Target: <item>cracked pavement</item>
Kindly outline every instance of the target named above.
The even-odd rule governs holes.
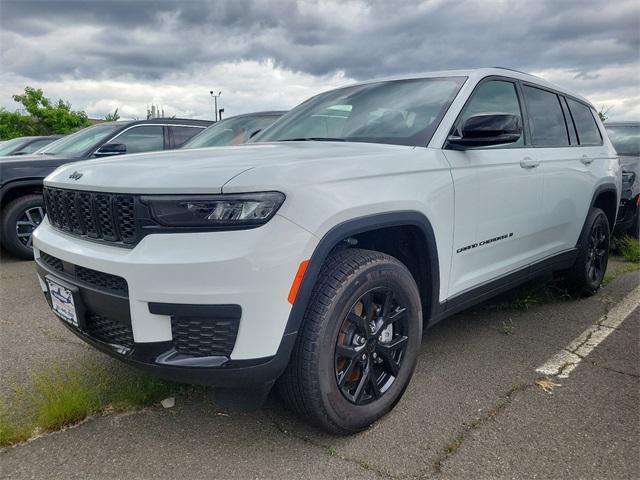
[[[314,429],[284,409],[274,395],[260,411],[243,413],[222,410],[216,403],[215,389],[197,390],[176,398],[176,407],[169,409],[154,406],[138,412],[98,416],[64,431],[41,437],[0,452],[0,471],[3,478],[145,478],[324,478],[595,478],[635,478],[640,467],[640,311],[636,310],[577,366],[569,378],[553,379],[558,385],[550,395],[534,382],[542,376],[534,370],[589,328],[639,284],[638,272],[621,275],[592,298],[534,305],[526,311],[504,308],[476,307],[426,330],[416,373],[402,400],[389,415],[361,434],[350,437],[335,437]],[[22,383],[30,373],[58,361],[65,365],[94,360],[118,373],[128,368],[91,349],[68,333],[47,309],[36,282],[33,264],[3,258],[0,276],[1,337],[0,342],[1,392],[8,392],[14,382]]]

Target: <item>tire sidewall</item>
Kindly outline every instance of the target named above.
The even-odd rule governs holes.
[[[345,429],[355,431],[362,430],[393,408],[401,397],[408,384],[414,370],[420,348],[422,332],[422,321],[420,295],[410,273],[400,265],[389,262],[382,264],[375,264],[357,273],[339,289],[335,300],[329,307],[319,335],[317,374],[322,395],[321,401],[331,421]],[[407,325],[409,338],[407,348],[398,377],[380,399],[365,405],[354,405],[346,399],[338,387],[335,376],[334,363],[335,346],[341,324],[357,300],[368,291],[380,287],[392,287],[396,293],[396,297],[407,309],[408,320]]]

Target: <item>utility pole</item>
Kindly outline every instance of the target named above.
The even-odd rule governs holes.
[[[216,96],[214,93],[214,91],[210,91],[210,95],[214,98],[214,105],[215,121],[217,122],[219,119],[218,106],[218,98],[221,94],[221,92],[220,90]]]

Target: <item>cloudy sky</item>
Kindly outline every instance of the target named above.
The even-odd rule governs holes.
[[[126,0],[60,1],[0,0],[0,108],[17,109],[10,96],[23,90],[26,85],[42,88],[48,97],[68,99],[74,107],[98,118],[118,107],[124,118],[144,118],[147,104],[162,105],[168,115],[207,118],[214,116],[209,90],[222,91],[221,105],[229,115],[255,110],[289,108],[312,94],[357,80],[422,71],[489,66],[504,66],[534,73],[583,94],[598,107],[609,107],[611,119],[640,119],[640,3],[636,0],[492,0],[474,1],[452,0],[353,0],[286,0],[170,1]]]

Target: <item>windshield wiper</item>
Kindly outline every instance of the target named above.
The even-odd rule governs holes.
[[[319,137],[303,137],[299,138],[287,139],[277,140],[282,142],[291,141],[338,141],[343,142],[347,141],[343,138],[320,137]]]

